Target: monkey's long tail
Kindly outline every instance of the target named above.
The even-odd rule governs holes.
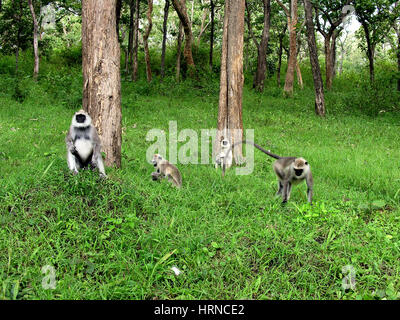
[[[227,151],[223,160],[222,177],[226,176],[225,175],[226,166],[225,161],[226,157],[232,149],[234,147],[237,145],[244,143],[252,145],[256,148],[258,149],[269,156],[276,159],[280,159],[283,158],[279,156],[270,152],[268,149],[268,151],[253,142],[247,140],[243,140],[233,144]]]
[[[281,157],[277,155],[272,153],[268,150],[268,151],[253,142],[246,140],[241,142],[245,142],[246,144],[250,144],[252,145],[264,153],[273,158],[277,159],[281,159]]]

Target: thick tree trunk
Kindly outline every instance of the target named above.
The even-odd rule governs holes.
[[[306,20],[307,33],[307,37],[310,56],[310,61],[312,69],[314,83],[315,93],[315,111],[317,115],[321,116],[325,116],[325,104],[324,95],[323,82],[322,78],[321,71],[318,59],[318,54],[315,35],[315,31],[313,19],[312,9],[312,5],[310,0],[304,0],[304,4]]]
[[[33,38],[34,58],[34,70],[33,77],[36,82],[38,77],[39,71],[39,50],[38,45],[39,33],[39,29],[38,20],[37,20],[33,5],[32,0],[28,0],[29,7],[32,15],[33,23]]]
[[[215,20],[214,22],[215,16],[215,5],[213,0],[210,0],[211,14],[211,22],[210,39],[210,43],[209,60],[209,64],[211,71],[213,68],[213,54],[214,38]]]
[[[148,9],[146,15],[148,20],[148,24],[144,34],[143,37],[144,48],[145,56],[146,70],[147,82],[151,82],[152,78],[149,49],[148,44],[148,40],[152,27],[152,18],[153,4],[153,0],[148,0]]]
[[[241,141],[243,137],[242,106],[242,94],[244,78],[243,77],[243,46],[244,22],[245,0],[225,0],[225,11],[222,48],[221,69],[218,121],[217,126],[216,153],[220,152],[220,146],[219,142],[222,136],[228,139],[232,145],[236,142]],[[232,149],[234,163],[238,164],[242,163],[243,158],[242,153],[242,146],[238,145]]]
[[[161,80],[164,78],[165,74],[165,56],[166,50],[167,30],[167,25],[169,10],[170,4],[170,0],[165,0],[164,12],[163,27],[163,33],[162,46],[161,65]]]
[[[178,15],[180,20],[182,23],[185,35],[185,44],[183,54],[185,58],[189,71],[189,76],[192,77],[195,75],[195,66],[192,54],[192,41],[193,37],[192,34],[191,23],[188,17],[186,7],[186,0],[172,0],[173,5]]]
[[[118,38],[115,26],[116,22],[116,0],[82,0],[82,57],[83,79],[83,107],[91,116],[94,124],[98,131],[102,144],[102,150],[106,155],[105,163],[109,166],[114,165],[120,168],[121,162],[121,115],[120,92],[120,47],[118,42]]]
[[[135,19],[133,37],[133,58],[132,75],[132,79],[133,81],[137,81],[138,77],[138,58],[139,38],[139,31],[140,11],[140,0],[136,0],[135,7]]]
[[[179,22],[179,27],[177,43],[177,52],[176,71],[176,79],[178,83],[180,81],[180,77],[181,59],[181,49],[184,35],[183,32],[183,27],[182,22]]]

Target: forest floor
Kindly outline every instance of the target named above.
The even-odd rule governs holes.
[[[244,129],[254,129],[256,142],[282,156],[304,156],[310,163],[315,180],[314,207],[307,205],[305,184],[294,187],[290,201],[285,208],[274,195],[277,187],[271,159],[255,149],[255,167],[252,175],[240,176],[231,168],[224,179],[212,165],[177,164],[183,176],[183,186],[178,191],[166,181],[159,183],[151,181],[152,165],[146,162],[146,151],[152,143],[144,139],[151,128],[168,129],[170,120],[177,121],[178,131],[188,128],[196,130],[216,128],[218,102],[218,82],[211,82],[200,87],[185,82],[179,85],[123,82],[122,94],[123,122],[122,169],[106,168],[109,179],[102,181],[96,172],[85,171],[74,177],[68,172],[64,139],[74,112],[79,109],[81,78],[66,84],[66,76],[54,74],[35,83],[23,78],[18,95],[23,102],[14,101],[14,77],[1,79],[0,110],[0,299],[334,299],[398,299],[400,295],[400,130],[399,112],[382,112],[375,116],[354,110],[353,97],[334,90],[327,94],[328,115],[324,120],[316,117],[313,110],[313,89],[308,87],[290,99],[283,98],[281,89],[274,88],[274,83],[262,94],[254,93],[247,85],[244,91],[243,110]],[[55,273],[55,289],[50,289],[52,274],[44,266],[52,266]],[[174,265],[183,272],[177,277],[171,269]]]

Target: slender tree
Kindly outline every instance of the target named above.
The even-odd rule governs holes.
[[[294,78],[294,74],[296,66],[297,60],[297,40],[296,31],[298,20],[298,0],[290,0],[290,9],[285,6],[280,0],[276,0],[286,14],[289,32],[289,53],[288,64],[285,82],[284,91],[287,95],[293,95]]]
[[[326,86],[328,90],[332,88],[336,59],[336,41],[340,34],[341,30],[339,27],[342,23],[344,18],[347,14],[344,10],[351,2],[351,0],[340,0],[336,1],[326,0],[317,0],[313,1],[316,14],[317,29],[324,39],[325,61]]]
[[[192,78],[195,74],[195,64],[193,59],[192,50],[192,42],[193,40],[191,23],[188,17],[186,6],[186,0],[172,0],[173,5],[175,9],[182,24],[184,30],[185,36],[185,44],[183,53],[189,70],[189,74]]]
[[[178,29],[177,46],[177,51],[176,70],[176,79],[178,83],[180,80],[181,59],[181,49],[184,35],[182,22],[180,20]]]
[[[213,54],[214,38],[215,20],[215,5],[214,0],[210,0],[210,18],[211,22],[210,39],[209,61],[209,65],[211,70],[213,69]]]
[[[39,26],[34,7],[32,0],[28,0],[28,4],[30,9],[33,21],[33,38],[34,58],[34,68],[33,77],[36,82],[38,77],[39,71],[39,49],[38,45],[39,33]]]
[[[163,34],[162,45],[161,64],[161,80],[164,78],[165,74],[165,56],[166,50],[167,30],[167,26],[170,3],[170,0],[165,0],[164,12],[163,25]]]
[[[266,59],[268,46],[270,35],[271,9],[270,0],[263,0],[263,10],[264,14],[263,29],[260,42],[258,42],[252,30],[251,21],[251,13],[248,2],[246,1],[247,18],[248,28],[251,37],[257,49],[258,56],[257,59],[257,69],[254,77],[253,86],[256,90],[262,92],[264,89],[264,82],[266,74],[267,67],[267,63]]]
[[[216,141],[220,141],[222,137],[229,140],[232,146],[235,142],[242,141],[243,135],[242,106],[243,74],[243,46],[244,26],[245,0],[225,0],[225,9],[222,46],[221,69],[220,87],[219,104]],[[233,148],[233,161],[237,164],[242,162],[242,147],[239,145]],[[215,143],[215,151],[220,153],[220,143]]]
[[[147,82],[151,82],[152,78],[149,49],[148,44],[148,40],[152,27],[153,24],[152,21],[153,1],[154,0],[148,0],[148,9],[146,15],[148,20],[148,24],[144,33],[143,38],[144,50],[145,54],[146,70]]]
[[[130,0],[129,5],[129,25],[128,46],[128,65],[126,66],[125,73],[128,74],[129,72],[129,66],[133,67],[133,54],[134,56],[133,47],[134,47],[133,42],[134,35],[135,13],[136,0]]]
[[[132,79],[133,81],[137,81],[138,75],[138,58],[139,38],[139,31],[140,11],[140,0],[136,0],[135,7],[135,20],[134,24],[133,41],[133,58],[132,75]]]
[[[83,108],[90,114],[99,133],[102,144],[102,149],[106,155],[105,163],[109,166],[114,165],[120,168],[121,162],[121,140],[120,67],[120,49],[117,32],[115,27],[116,23],[116,0],[82,0],[82,57],[83,79]]]
[[[355,10],[358,21],[361,23],[363,31],[366,45],[361,44],[361,48],[365,51],[369,62],[370,81],[373,83],[375,78],[375,68],[374,66],[376,50],[377,45],[383,42],[387,33],[387,31],[392,22],[395,17],[390,14],[390,7],[396,2],[392,0],[379,0],[375,1],[367,0],[357,0],[355,3]],[[359,33],[357,33],[359,37],[363,36]]]
[[[309,47],[310,63],[311,63],[315,92],[315,111],[317,115],[321,116],[325,116],[325,104],[323,82],[318,58],[318,54],[315,35],[315,28],[313,20],[312,5],[310,0],[304,0],[305,15],[307,31],[308,47]]]

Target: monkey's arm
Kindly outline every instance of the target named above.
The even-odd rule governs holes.
[[[77,158],[76,158],[78,154],[76,148],[75,148],[72,136],[71,129],[70,129],[67,135],[65,140],[67,148],[67,160],[69,169],[75,174],[79,173],[78,172],[77,163]]]

